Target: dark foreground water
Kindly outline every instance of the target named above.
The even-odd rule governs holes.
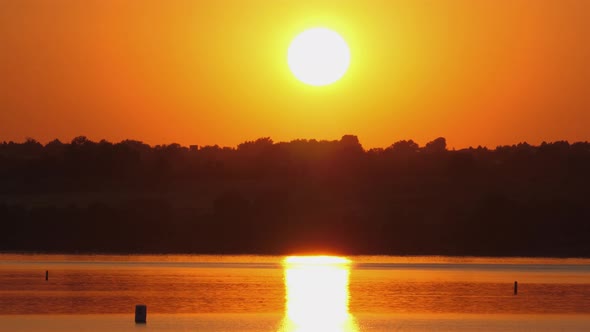
[[[335,258],[291,259],[286,261],[284,257],[258,256],[144,256],[0,255],[0,331],[297,331],[301,332],[400,331],[590,331],[590,260],[572,259],[497,259],[433,257],[393,257],[389,256],[349,257],[349,261]],[[134,306],[140,303],[148,305],[148,324],[134,325]],[[519,283],[518,296],[513,294],[516,279]],[[49,270],[49,280],[45,280],[45,270]]]

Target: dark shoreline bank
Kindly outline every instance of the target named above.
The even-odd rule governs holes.
[[[120,143],[92,142],[81,136],[67,144],[52,142],[44,146],[34,141],[0,144],[0,251],[242,254],[281,254],[310,251],[350,254],[433,255],[460,256],[590,257],[590,143],[561,141],[534,146],[524,143],[490,149],[480,147],[461,150],[447,150],[445,138],[439,138],[421,147],[411,140],[397,142],[385,149],[364,150],[356,136],[347,135],[338,141],[299,140],[287,143],[275,143],[268,138],[243,143],[236,148],[204,147],[186,148],[176,144],[152,147],[136,141],[124,141]]]

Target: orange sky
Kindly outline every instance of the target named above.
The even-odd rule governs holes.
[[[154,144],[168,143],[236,145],[243,141],[269,136],[278,142],[299,138],[338,139],[344,134],[357,134],[365,147],[385,147],[400,139],[413,139],[422,144],[439,136],[446,137],[451,147],[509,144],[525,141],[536,144],[544,140],[590,140],[590,0],[379,0],[299,0],[295,1],[239,0],[194,1],[188,0],[0,0],[0,139],[21,141],[30,136],[44,142],[56,138],[67,141],[78,135],[114,141],[131,138]],[[310,87],[296,80],[286,65],[288,43],[303,29],[320,26],[334,29],[346,39],[351,49],[351,68],[341,81],[326,87]]]

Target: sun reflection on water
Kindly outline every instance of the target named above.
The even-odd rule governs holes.
[[[330,256],[290,256],[283,261],[285,275],[286,297],[286,314],[280,332],[313,332],[317,331],[330,332],[358,332],[359,330],[348,308],[349,288],[350,261],[346,258]]]

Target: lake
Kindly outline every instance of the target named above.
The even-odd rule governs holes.
[[[346,259],[332,257],[291,259],[275,256],[131,255],[30,255],[0,254],[0,331],[275,331],[279,332],[430,331],[575,331],[590,330],[590,259],[432,257],[355,256]],[[146,304],[148,309],[147,324],[134,324],[135,304]],[[518,281],[518,294],[514,295],[514,281]]]

